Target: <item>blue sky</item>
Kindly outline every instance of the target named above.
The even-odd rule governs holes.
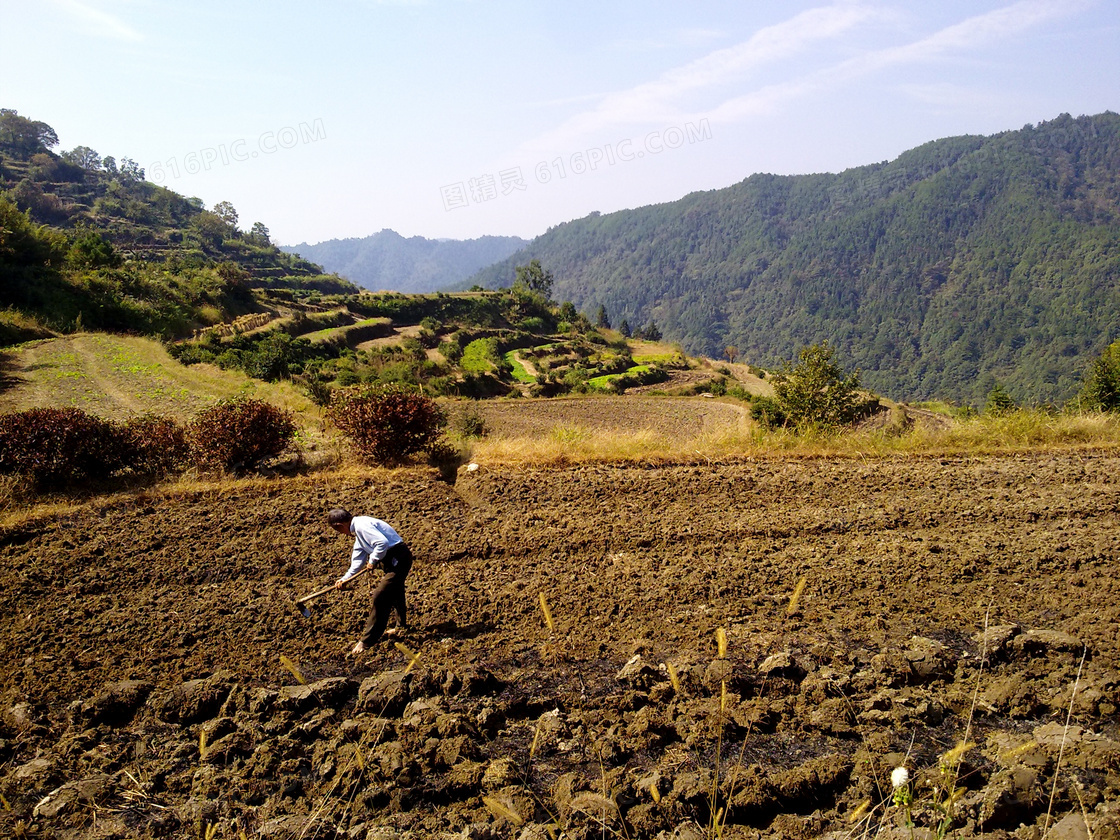
[[[833,171],[894,158],[907,149],[947,135],[995,133],[1058,117],[1120,110],[1120,4],[1114,0],[751,2],[507,2],[476,0],[289,2],[161,2],[146,0],[0,0],[5,52],[0,67],[0,105],[53,125],[65,150],[81,144],[144,166],[150,179],[205,202],[232,201],[245,228],[261,220],[281,245],[367,235],[389,227],[407,236],[471,238],[487,234],[531,237],[572,218],[676,199],[692,191],[726,187],[758,172],[786,174]]]

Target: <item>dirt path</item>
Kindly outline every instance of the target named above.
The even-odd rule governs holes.
[[[418,336],[421,330],[420,325],[409,325],[395,328],[392,335],[374,339],[359,343],[355,349],[362,350],[367,350],[372,348],[392,345],[397,344],[407,338],[414,338]]]
[[[454,488],[422,470],[332,480],[317,477],[168,496],[150,491],[0,532],[0,794],[0,833],[64,838],[198,836],[215,824],[218,837],[545,837],[551,823],[573,839],[606,836],[677,839],[710,823],[713,789],[727,821],[723,837],[909,836],[889,798],[891,769],[904,763],[917,779],[937,780],[938,757],[969,733],[952,836],[1008,840],[1087,820],[1094,839],[1120,831],[1120,576],[1120,456],[1083,454],[1012,457],[860,460],[762,460],[694,466],[602,466],[547,470],[463,470]],[[321,600],[306,621],[291,608],[292,598],[327,582],[344,568],[350,545],[322,525],[323,511],[339,503],[397,524],[419,557],[409,580],[414,628],[400,649],[386,645],[357,661],[344,655],[364,619],[365,587]],[[930,826],[929,787],[917,787],[914,820]],[[1045,814],[1057,770],[1054,812]],[[299,685],[282,656],[311,684]]]
[[[520,351],[514,351],[511,357],[523,366],[527,374],[535,378],[540,375],[538,370],[535,366],[532,361],[521,355]]]

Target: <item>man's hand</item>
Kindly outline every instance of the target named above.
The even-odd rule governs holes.
[[[341,578],[336,581],[334,588],[336,589],[341,589],[348,580],[345,578]]]

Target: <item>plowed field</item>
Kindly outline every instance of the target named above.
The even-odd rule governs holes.
[[[923,832],[948,815],[950,836],[1103,838],[1120,836],[1120,456],[1048,455],[1014,457],[874,460],[760,460],[710,464],[461,471],[454,487],[429,470],[373,471],[367,479],[294,478],[172,494],[148,490],[0,532],[0,837],[546,838],[909,836],[908,818]],[[418,560],[409,579],[412,629],[357,659],[348,655],[367,610],[366,582],[316,601],[307,620],[292,607],[293,599],[333,580],[345,569],[350,543],[325,528],[324,512],[337,504],[389,520],[412,545]],[[909,769],[911,806],[892,805],[890,773],[900,765]],[[961,761],[939,770],[940,756],[967,738]]]

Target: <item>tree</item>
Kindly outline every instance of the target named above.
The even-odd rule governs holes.
[[[85,268],[118,267],[122,261],[112,244],[100,234],[91,230],[84,233],[75,240],[67,256],[67,261],[76,268]]]
[[[144,180],[145,176],[145,170],[141,167],[132,159],[126,157],[121,159],[120,173],[126,181],[133,182],[139,182]]]
[[[102,159],[101,164],[106,173],[114,177],[118,175],[118,167],[115,158],[111,156],[107,156]]]
[[[631,328],[627,320],[623,319],[620,325],[619,330],[621,334],[624,338],[629,338],[632,334]]]
[[[218,246],[229,231],[229,227],[221,217],[211,211],[202,211],[192,220],[191,225],[198,233],[202,240]]]
[[[1098,359],[1092,362],[1086,375],[1080,394],[1080,400],[1083,407],[1092,410],[1111,411],[1120,411],[1120,339],[1109,345]]]
[[[32,222],[28,213],[20,210],[9,198],[0,196],[0,278],[0,304],[26,306],[45,289],[58,281],[58,269],[70,244],[63,233],[47,226],[41,226]]]
[[[213,207],[212,212],[232,228],[236,229],[239,218],[237,211],[231,203],[227,201],[220,201]]]
[[[1017,406],[1015,401],[999,383],[996,383],[987,396],[987,401],[984,413],[988,415],[999,416],[1014,410]]]
[[[528,265],[519,266],[515,268],[516,275],[514,285],[515,289],[519,288],[542,295],[546,300],[550,298],[554,279],[552,273],[542,267],[538,259],[532,259]]]
[[[250,238],[261,245],[267,245],[271,244],[269,228],[259,221],[253,223],[250,232]]]
[[[596,316],[596,326],[600,328],[610,329],[611,325],[604,305],[599,305]]]
[[[15,109],[0,109],[0,147],[26,155],[41,151],[46,151],[58,145],[58,138],[53,128],[45,123],[20,116]]]
[[[86,146],[78,146],[73,149],[62,153],[62,158],[81,167],[84,170],[93,172],[100,171],[102,167],[102,158],[96,151]]]
[[[785,418],[796,426],[801,428],[813,426],[826,427],[841,425],[854,422],[867,405],[859,396],[860,380],[858,371],[849,375],[833,360],[834,350],[825,342],[800,350],[798,364],[792,366],[787,363],[773,378],[775,397]]]
[[[724,354],[728,359],[730,363],[734,363],[738,355],[738,348],[734,346],[729,346],[724,349]]]

